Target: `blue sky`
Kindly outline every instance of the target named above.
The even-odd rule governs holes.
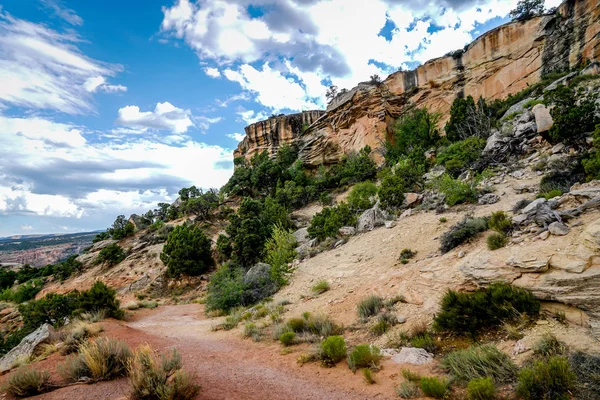
[[[180,187],[194,185],[206,188],[223,186],[232,171],[232,151],[243,136],[245,126],[276,113],[287,113],[324,107],[326,87],[332,83],[346,89],[376,73],[383,77],[401,67],[412,67],[465,45],[480,34],[506,21],[507,12],[515,6],[517,0],[433,0],[425,1],[372,0],[141,0],[137,1],[3,0],[0,6],[0,235],[83,231],[107,228],[117,215],[144,212],[161,202],[174,200]]]

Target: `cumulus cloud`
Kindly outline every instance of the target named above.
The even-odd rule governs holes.
[[[15,106],[37,109],[52,110],[70,114],[80,114],[93,111],[92,99],[89,88],[101,88],[103,84],[88,80],[95,77],[112,77],[122,70],[121,66],[104,63],[88,57],[81,52],[76,45],[82,40],[72,32],[60,33],[45,26],[18,19],[0,10],[0,109]],[[125,87],[104,84],[107,92],[122,91]]]
[[[245,134],[235,133],[231,133],[233,134],[228,134],[226,135],[227,137],[232,139],[237,142],[241,142],[245,137]]]
[[[215,78],[220,78],[221,76],[221,74],[218,68],[209,67],[205,67],[207,68],[204,68],[205,73],[210,77]]]
[[[257,112],[253,110],[244,110],[242,111],[238,111],[237,113],[239,116],[241,121],[245,122],[247,124],[252,124],[259,121],[268,119],[268,115],[264,112]]]
[[[168,130],[176,134],[186,133],[190,127],[194,126],[192,119],[192,115],[190,110],[186,110],[176,107],[167,101],[156,105],[154,111],[142,112],[138,106],[130,105],[119,109],[118,114],[117,123],[130,128],[142,128],[160,130]]]

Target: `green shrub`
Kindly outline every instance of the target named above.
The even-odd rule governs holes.
[[[367,297],[360,301],[357,307],[357,311],[360,318],[365,319],[377,314],[382,309],[384,305],[383,300],[380,296],[372,295]]]
[[[410,382],[415,382],[419,383],[422,378],[420,374],[412,372],[411,370],[406,369],[402,369],[401,373],[404,379],[405,379]]]
[[[472,96],[468,96],[465,98],[457,97],[453,102],[450,111],[450,119],[445,126],[446,138],[453,142],[466,139],[473,136],[484,138],[488,138],[493,122],[493,111],[481,97],[476,103]]]
[[[418,151],[423,152],[424,150],[435,146],[440,139],[438,124],[441,117],[440,114],[428,112],[427,108],[420,108],[412,107],[398,119],[396,123],[393,139],[386,141],[386,148],[385,157],[387,165],[392,165],[399,161],[402,157]]]
[[[512,361],[509,356],[499,350],[492,344],[486,345],[472,346],[464,350],[459,350],[449,353],[441,362],[441,366],[455,379],[460,382],[466,383],[475,379],[488,377],[492,378],[497,382],[506,383],[513,381],[517,372],[517,367]]]
[[[81,292],[78,301],[79,307],[87,312],[105,311],[107,317],[119,319],[123,318],[124,312],[120,308],[120,303],[116,296],[116,291],[113,289],[107,286],[101,281],[96,281],[89,290]]]
[[[291,318],[287,321],[285,326],[287,330],[297,333],[305,332],[327,337],[328,336],[334,335],[340,332],[341,328],[327,316],[319,315],[313,315],[306,312],[303,318]]]
[[[451,250],[460,245],[475,237],[480,233],[487,230],[487,220],[483,218],[473,218],[465,217],[463,220],[452,226],[448,232],[444,233],[440,239],[441,246],[440,249],[442,253],[446,253]]]
[[[159,358],[148,345],[143,345],[135,351],[127,369],[129,380],[133,389],[133,398],[138,399],[151,399],[162,400],[173,399],[190,400],[194,398],[198,395],[200,389],[198,385],[192,383],[192,377],[186,372],[182,370],[181,357],[175,348],[169,356],[163,354]]]
[[[376,345],[361,344],[356,346],[348,356],[348,365],[350,369],[355,373],[357,369],[364,368],[378,368],[379,363],[383,356],[380,350]]]
[[[382,335],[388,331],[390,327],[390,324],[384,319],[378,319],[378,320],[370,329],[370,331],[374,334],[379,336]]]
[[[420,387],[422,391],[426,396],[431,397],[437,399],[443,399],[448,391],[450,386],[448,382],[444,379],[439,379],[435,377],[423,377],[420,382]]]
[[[503,322],[518,318],[521,314],[525,313],[532,317],[539,315],[540,304],[530,291],[503,283],[496,283],[491,285],[486,289],[482,289],[469,293],[449,290],[444,296],[441,302],[440,312],[436,316],[434,322],[434,328],[443,331],[449,331],[457,333],[474,335],[483,328],[500,326]]]
[[[445,195],[445,201],[449,206],[453,206],[457,204],[463,203],[476,202],[477,194],[473,186],[468,183],[452,178],[450,175],[445,173],[431,182],[431,187],[435,190]]]
[[[17,303],[22,303],[30,300],[34,298],[40,292],[43,287],[43,281],[40,279],[34,279],[19,285],[15,289],[7,288],[0,292],[0,301],[7,301]]]
[[[348,197],[348,203],[351,209],[360,211],[365,210],[370,208],[376,203],[374,198],[377,194],[377,186],[373,183],[369,181],[366,181],[361,183],[356,184],[352,189]]]
[[[170,277],[179,277],[181,274],[195,276],[206,272],[216,263],[212,257],[211,246],[211,241],[198,226],[185,224],[177,226],[169,235],[167,241],[160,256],[161,260],[167,267],[167,272]]]
[[[106,231],[111,235],[114,240],[120,240],[129,236],[133,235],[135,230],[135,226],[130,222],[126,219],[124,215],[119,215],[116,219],[111,228]]]
[[[328,192],[322,192],[319,197],[319,202],[324,206],[331,206],[333,203],[333,199],[330,193]]]
[[[467,394],[469,400],[494,400],[496,396],[494,383],[491,377],[484,377],[480,378],[477,378],[470,380],[467,386]]]
[[[244,270],[230,262],[221,266],[211,275],[208,286],[208,294],[206,298],[206,307],[207,311],[216,310],[222,310],[227,312],[233,308],[242,305],[245,288],[244,279]]]
[[[434,341],[428,333],[421,335],[417,335],[411,338],[410,342],[413,347],[417,348],[421,348],[431,353],[435,353],[437,347]]]
[[[505,246],[507,242],[507,237],[503,234],[495,232],[492,232],[487,238],[487,245],[489,250],[496,250]]]
[[[396,393],[400,398],[407,399],[411,399],[417,397],[419,394],[419,388],[415,383],[411,382],[403,382],[399,385],[401,386],[396,387]]]
[[[285,274],[289,273],[288,264],[295,258],[297,254],[295,250],[297,246],[297,242],[293,234],[280,226],[275,226],[273,230],[271,238],[268,239],[265,245],[265,262],[270,265],[273,279],[282,285],[286,283]]]
[[[562,85],[560,85],[554,90],[544,94],[544,101],[546,105],[553,105],[550,112],[554,122],[548,133],[554,142],[564,141],[571,141],[584,134],[593,131],[595,126],[600,120],[596,115],[597,106],[595,102],[598,95],[593,95],[583,96],[581,92],[576,92],[573,88]]]
[[[343,202],[334,207],[326,207],[320,212],[314,215],[308,228],[308,233],[311,238],[317,238],[322,241],[328,237],[336,237],[340,228],[344,226],[351,226],[356,224],[356,216],[347,204]]]
[[[523,368],[520,372],[518,378],[518,384],[516,390],[517,394],[522,398],[526,400],[541,399],[570,399],[570,391],[574,389],[576,376],[571,370],[568,362],[565,358],[553,356],[545,360],[537,361],[530,367]]]
[[[565,355],[567,349],[565,343],[557,339],[556,336],[551,333],[547,333],[539,339],[537,343],[533,346],[534,353],[545,357]]]
[[[371,384],[372,384],[376,383],[375,379],[374,379],[372,370],[369,368],[362,368],[361,370],[366,383]]]
[[[132,355],[128,346],[123,342],[118,340],[107,338],[101,338],[94,340],[83,343],[79,347],[79,355],[67,357],[64,363],[58,365],[59,374],[65,379],[70,382],[76,382],[83,378],[90,379],[92,381],[109,380],[117,377],[126,375],[127,365]]]
[[[506,234],[510,232],[512,228],[512,220],[506,213],[502,211],[493,212],[490,217],[488,221],[488,228],[502,234]]]
[[[321,294],[329,290],[330,288],[329,284],[326,280],[322,280],[313,285],[311,289],[314,294],[317,295]]]
[[[400,260],[407,260],[413,258],[417,253],[417,252],[407,248],[406,248],[402,250],[400,254]]]
[[[575,374],[577,379],[575,397],[582,400],[591,400],[600,398],[600,356],[591,355],[580,352],[576,352],[570,355],[569,360],[572,369]]]
[[[27,369],[21,368],[11,373],[3,387],[3,391],[15,397],[28,397],[40,394],[50,390],[49,379],[50,381],[50,376],[49,372],[45,370],[41,371],[31,368]]]
[[[252,338],[256,341],[260,341],[261,337],[261,334],[259,328],[252,322],[247,322],[244,326],[244,332],[243,334],[245,338]]]
[[[538,104],[542,104],[545,103],[541,100],[532,99],[528,101],[522,106],[525,108],[531,108],[536,105]]]
[[[478,137],[468,137],[470,138],[456,142],[441,150],[437,157],[437,163],[440,165],[444,165],[449,174],[456,177],[466,169],[471,167],[474,163],[480,159],[483,150],[486,144],[486,140]]]
[[[285,346],[289,346],[291,345],[295,342],[296,334],[293,332],[283,332],[279,337],[280,342]]]
[[[445,217],[440,217],[439,222],[441,223],[445,223],[447,222],[447,218]]]
[[[540,193],[548,193],[552,192],[557,193],[559,192],[564,193],[569,192],[571,186],[579,181],[583,177],[575,171],[552,171],[541,178],[539,189],[540,187]]]
[[[344,338],[341,336],[329,336],[321,343],[320,348],[324,364],[332,366],[336,364],[345,358],[347,353],[347,349]]]
[[[564,192],[559,189],[554,189],[549,192],[545,193],[541,193],[536,196],[536,198],[544,198],[547,200],[549,200],[553,198],[561,196],[563,193]]]
[[[381,207],[385,209],[392,209],[401,207],[405,198],[404,194],[405,190],[405,181],[400,174],[388,173],[382,179],[378,192]]]
[[[116,243],[112,243],[106,247],[101,250],[95,260],[97,264],[105,263],[109,266],[113,266],[119,263],[125,259],[126,255],[123,249]]]

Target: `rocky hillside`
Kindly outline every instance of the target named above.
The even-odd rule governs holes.
[[[431,60],[412,71],[400,71],[392,74],[381,84],[362,83],[345,93],[338,95],[328,106],[326,111],[312,111],[294,115],[274,117],[246,127],[246,136],[235,152],[235,156],[250,158],[255,154],[266,150],[273,155],[280,144],[295,143],[299,146],[301,160],[309,167],[335,163],[344,154],[362,149],[366,144],[377,149],[392,132],[393,123],[409,103],[428,107],[429,111],[440,112],[443,116],[441,123],[445,123],[454,98],[461,96],[483,97],[488,100],[505,98],[539,81],[543,75],[575,67],[586,61],[600,58],[600,10],[596,0],[566,0],[555,13],[520,22],[511,22],[486,33],[467,46],[438,59]]]

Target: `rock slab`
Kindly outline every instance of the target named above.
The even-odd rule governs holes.
[[[49,340],[54,332],[52,326],[48,324],[44,324],[28,335],[15,347],[6,354],[0,359],[0,374],[11,369],[11,368],[17,360],[31,357],[39,345]]]
[[[409,348],[403,347],[400,352],[392,357],[392,361],[398,364],[404,364],[421,365],[431,363],[433,360],[434,356],[423,349],[419,348]]]

